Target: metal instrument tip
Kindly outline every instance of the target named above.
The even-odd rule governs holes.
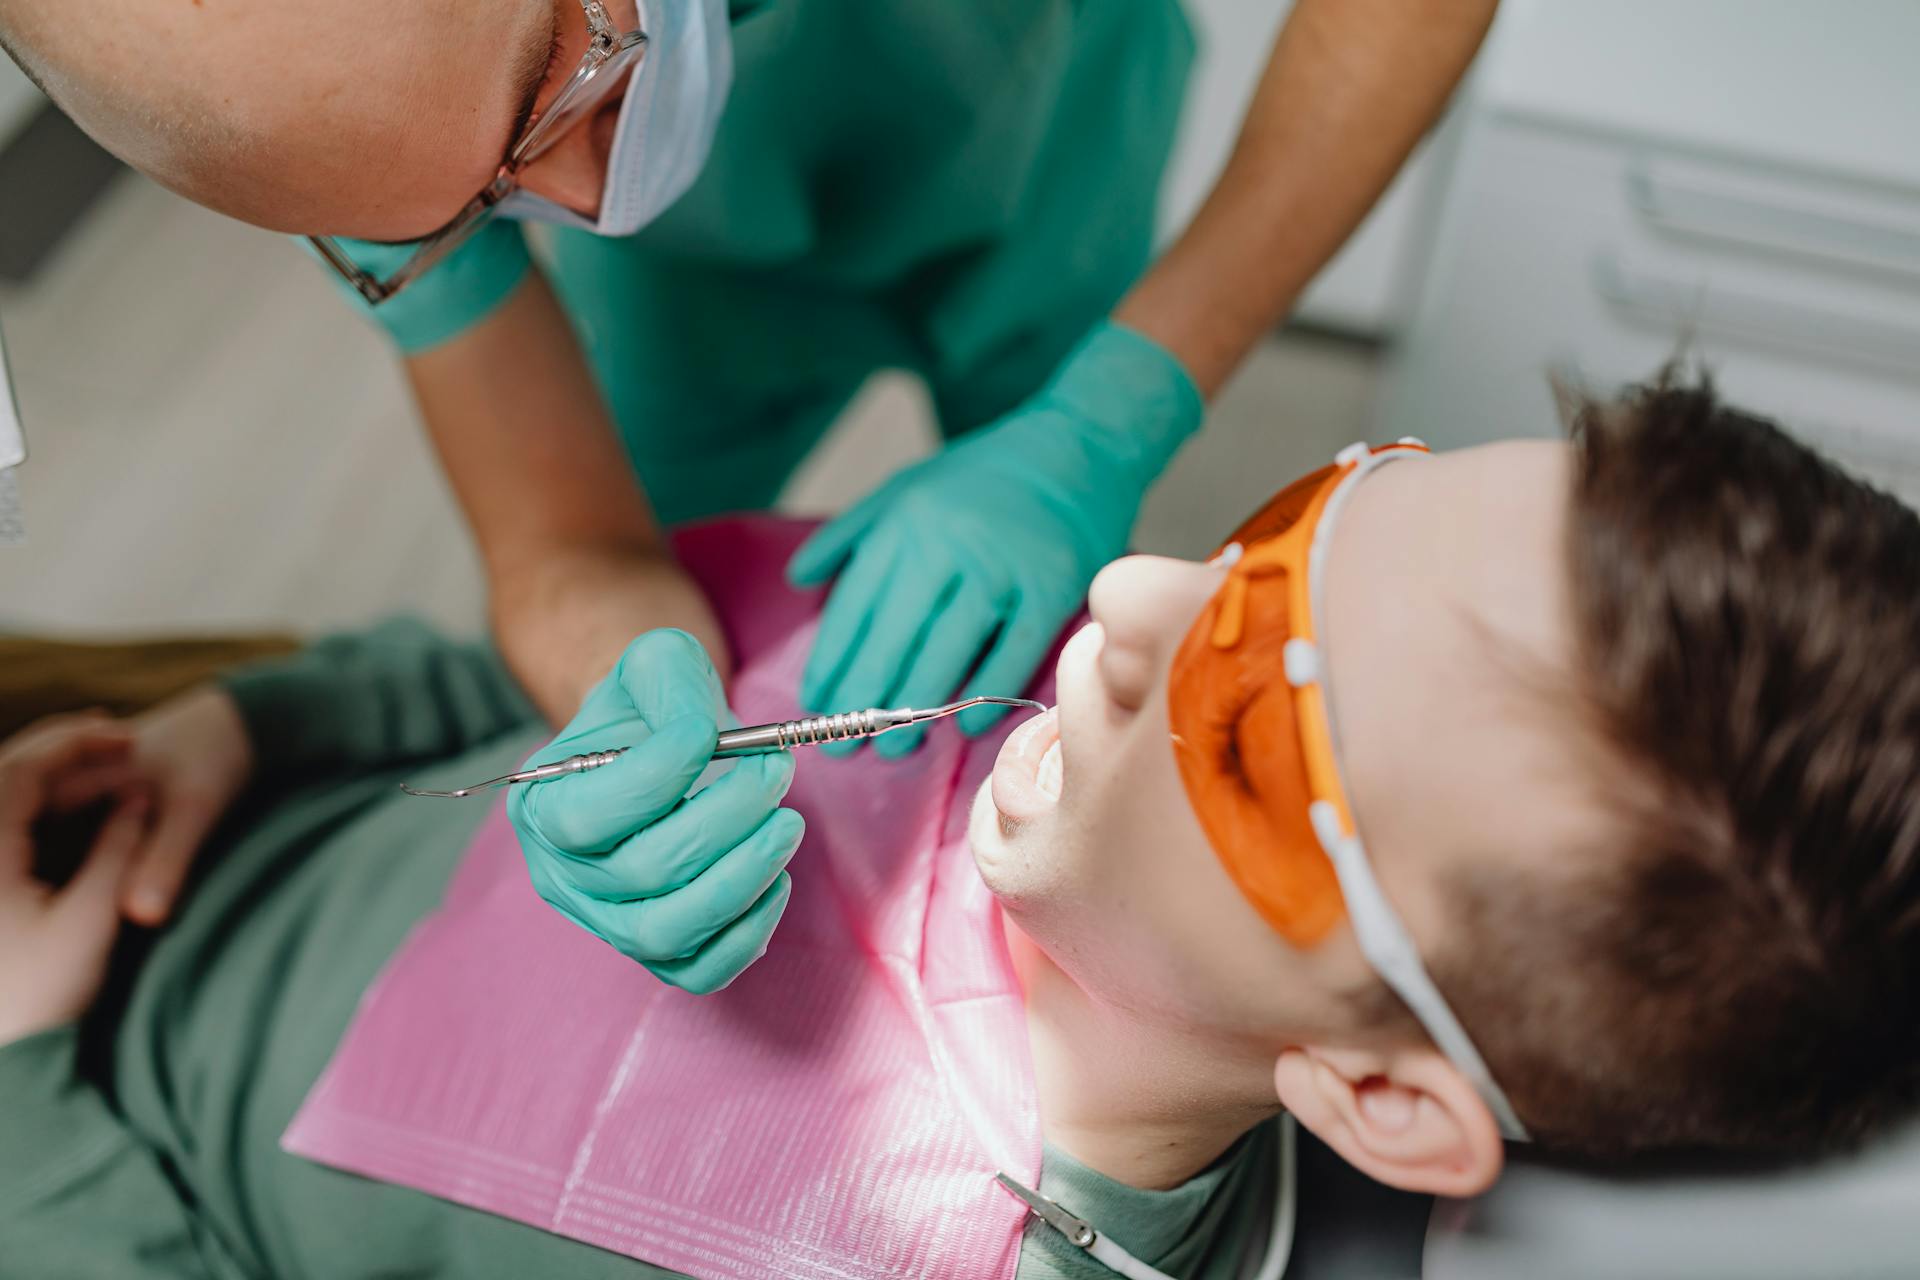
[[[978,696],[930,709],[912,712],[912,723],[947,718],[973,706],[996,705],[1023,708],[1043,712],[1047,709],[1045,704],[1030,699],[989,696]]]
[[[472,789],[464,789],[447,791],[443,790],[417,789],[405,783],[400,783],[400,788],[404,793],[410,796],[432,798],[463,798],[473,793]]]
[[[1027,708],[1036,711],[1047,711],[1045,704],[1031,699],[990,696],[977,696],[938,709],[944,714],[978,705],[998,705]]]

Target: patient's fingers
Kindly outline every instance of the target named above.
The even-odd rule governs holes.
[[[122,881],[121,910],[135,923],[151,927],[167,920],[202,846],[223,811],[225,804],[191,789],[177,789],[163,794],[151,835],[142,842]]]
[[[588,896],[614,902],[648,898],[689,885],[722,856],[753,834],[779,805],[793,783],[796,765],[791,755],[779,753],[741,759],[728,773],[697,794],[684,800],[665,817],[626,840],[610,853],[593,857],[555,859],[555,872]]]
[[[76,810],[123,789],[142,778],[142,771],[133,759],[131,749],[123,744],[106,749],[99,754],[61,771],[51,778],[46,795],[46,807],[57,812]]]
[[[67,886],[55,897],[53,909],[70,941],[77,934],[96,939],[99,945],[111,941],[119,926],[118,895],[120,881],[143,837],[149,800],[144,792],[135,791],[119,803],[100,830],[85,862]]]
[[[672,810],[711,760],[718,730],[710,716],[692,713],[665,726],[606,766],[587,772],[515,788],[509,799],[509,812],[515,829],[563,854],[580,856],[604,853]]]
[[[27,875],[31,872],[33,850],[31,828],[48,811],[84,804],[126,783],[133,738],[126,726],[92,713],[52,718],[29,727],[0,745],[0,874]],[[78,785],[62,781],[70,773],[79,776]]]

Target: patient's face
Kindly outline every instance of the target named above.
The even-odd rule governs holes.
[[[1384,467],[1361,482],[1333,534],[1321,631],[1344,768],[1360,828],[1381,882],[1427,957],[1467,942],[1449,932],[1447,877],[1467,869],[1550,865],[1596,815],[1580,728],[1553,685],[1568,669],[1562,536],[1570,457],[1559,443],[1508,443]],[[1242,898],[1214,855],[1187,801],[1170,745],[1166,696],[1169,661],[1225,573],[1198,563],[1135,556],[1109,565],[1091,588],[1092,623],[1069,642],[1058,664],[1058,709],[1015,732],[973,814],[975,859],[1015,925],[1092,997],[1142,1020],[1202,1035],[1285,1045],[1298,1037],[1365,1032],[1357,995],[1377,988],[1345,925],[1312,949],[1293,949]]]

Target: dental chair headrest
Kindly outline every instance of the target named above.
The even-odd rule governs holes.
[[[1642,1280],[1806,1280],[1810,1277],[1846,1277],[1850,1280],[1909,1280],[1920,1273],[1920,1118],[1855,1154],[1814,1163],[1773,1167],[1674,1165],[1606,1175],[1517,1158],[1493,1192],[1472,1201],[1440,1201],[1434,1208],[1427,1234],[1422,1280],[1617,1280],[1622,1276]]]

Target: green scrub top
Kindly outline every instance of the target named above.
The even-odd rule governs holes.
[[[409,1277],[415,1280],[669,1280],[665,1270],[509,1220],[295,1158],[277,1141],[344,1034],[361,995],[422,916],[433,910],[488,806],[413,802],[395,789],[402,777],[434,784],[504,773],[545,733],[499,662],[482,647],[450,643],[419,626],[391,626],[369,634],[332,639],[293,659],[250,671],[230,681],[256,747],[262,778],[203,856],[198,880],[172,924],[147,946],[122,957],[108,998],[84,1031],[67,1026],[0,1047],[0,1276],[12,1280],[274,1280]],[[1177,1189],[1147,1192],[1119,1185],[1050,1148],[1044,1157],[1040,1189],[1094,1221],[1137,1256],[1184,1280],[1232,1280],[1263,1243],[1256,1226],[1277,1189],[1276,1135],[1271,1124],[1251,1132],[1213,1167]],[[1100,1264],[1036,1221],[1020,1249],[1018,1280],[1113,1280]]]
[[[617,240],[565,228],[538,235],[545,268],[571,319],[641,482],[664,522],[770,506],[787,477],[872,372],[905,368],[927,381],[941,429],[950,436],[990,422],[1037,389],[1075,342],[1116,304],[1150,258],[1159,185],[1182,105],[1194,42],[1175,0],[772,0],[751,4],[733,3],[735,80],[706,169],[684,197],[639,235]],[[455,337],[506,300],[531,260],[525,228],[500,219],[422,281],[372,312],[405,352],[419,352]],[[381,255],[361,246],[354,254],[375,268]]]

